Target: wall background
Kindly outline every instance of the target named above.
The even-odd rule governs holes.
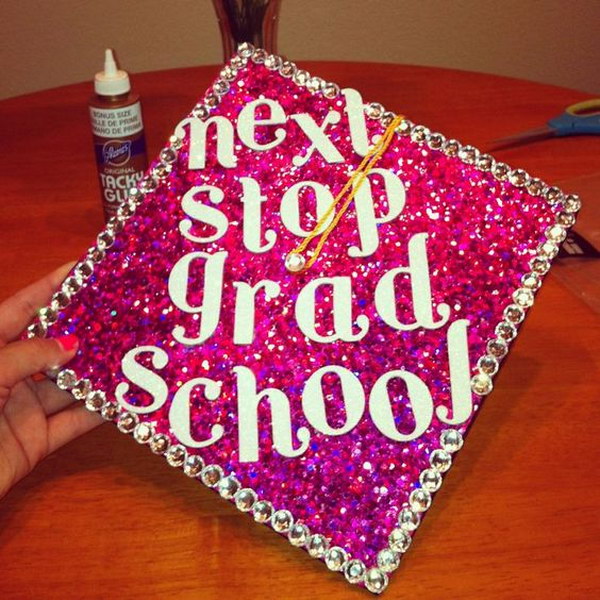
[[[279,52],[296,61],[319,59],[396,62],[457,68],[512,76],[600,93],[600,81],[597,58],[600,54],[600,0],[376,0],[282,0],[279,31]],[[104,47],[115,47],[125,68],[131,72],[220,63],[222,59],[218,28],[211,0],[3,0],[0,63],[0,98],[90,79],[101,68]]]

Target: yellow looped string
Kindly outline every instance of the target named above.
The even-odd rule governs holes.
[[[314,238],[321,235],[313,253],[307,260],[302,270],[308,269],[317,259],[330,234],[335,228],[348,208],[358,190],[372,169],[385,152],[392,140],[396,129],[405,117],[401,114],[394,118],[380,138],[367,153],[355,171],[331,203],[325,212],[318,220],[315,226],[308,235],[290,254],[302,254]],[[352,188],[339,210],[328,227],[319,235],[319,230],[332,214],[338,204],[351,187]]]

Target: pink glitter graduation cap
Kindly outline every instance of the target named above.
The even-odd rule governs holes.
[[[579,199],[460,143],[403,119],[376,167],[371,170],[311,268],[290,273],[285,260],[310,231],[395,116],[376,103],[364,104],[357,90],[343,90],[265,52],[243,44],[203,98],[180,124],[145,176],[28,331],[30,336],[77,334],[81,341],[79,353],[56,377],[57,384],[172,465],[211,488],[259,523],[264,523],[353,583],[378,593],[385,589],[440,485],[497,372],[580,205]]]

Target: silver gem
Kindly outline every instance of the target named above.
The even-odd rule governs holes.
[[[77,265],[75,269],[76,275],[79,275],[80,279],[85,279],[89,278],[92,274],[94,270],[94,262],[88,259],[84,260]]]
[[[283,61],[279,56],[275,55],[270,55],[266,57],[264,63],[266,68],[270,70],[278,70],[281,66]]]
[[[477,159],[475,164],[478,169],[484,172],[490,172],[493,168],[495,164],[494,158],[488,154],[481,154]]]
[[[267,501],[262,500],[257,502],[252,509],[252,513],[255,521],[262,523],[268,522],[273,513],[273,507],[271,503]]]
[[[525,314],[522,308],[515,304],[511,304],[506,307],[504,311],[504,317],[509,321],[517,324],[523,321]]]
[[[499,366],[497,359],[493,356],[489,355],[483,355],[478,361],[477,366],[480,371],[487,374],[491,376],[497,373]]]
[[[509,175],[509,179],[510,183],[517,187],[522,187],[526,185],[529,179],[529,174],[525,170],[521,169],[513,169]]]
[[[410,135],[411,129],[412,131],[413,124],[410,120],[406,119],[403,119],[399,124],[396,129],[396,132],[400,135]]]
[[[306,545],[307,550],[310,556],[314,558],[322,558],[328,550],[329,544],[329,540],[323,535],[319,534],[315,534],[311,536]]]
[[[388,573],[392,572],[398,568],[400,563],[400,557],[398,553],[390,548],[385,548],[379,552],[377,556],[377,564],[380,569],[385,572]]]
[[[188,454],[188,455],[183,466],[183,470],[185,474],[189,477],[194,478],[199,476],[204,466],[204,462],[201,456],[196,454]]]
[[[218,484],[223,475],[222,469],[217,465],[206,465],[202,470],[201,475],[201,479],[204,484],[209,487],[213,487]]]
[[[564,196],[562,192],[559,188],[555,187],[550,187],[546,190],[545,197],[548,203],[552,204],[556,204],[562,201]]]
[[[460,142],[454,139],[448,139],[443,145],[442,149],[444,153],[448,156],[455,156],[459,153],[461,146]]]
[[[357,559],[352,559],[347,562],[344,568],[344,574],[346,578],[349,583],[356,584],[363,581],[364,577],[366,573],[366,568],[364,564],[361,560]]]
[[[382,105],[375,102],[373,102],[365,106],[365,112],[368,118],[373,119],[379,119],[383,113],[384,109]]]
[[[437,150],[441,148],[443,144],[445,139],[443,135],[439,133],[430,133],[427,137],[426,141],[428,145],[431,149]]]
[[[57,312],[54,308],[50,307],[46,307],[38,310],[38,318],[45,324],[49,325],[55,322],[58,316]]]
[[[412,141],[419,143],[424,142],[431,130],[423,126],[419,125],[414,127],[411,132],[410,136]]]
[[[171,166],[161,163],[159,163],[152,171],[154,177],[161,179],[165,179],[169,174],[171,170]]]
[[[312,77],[306,82],[306,87],[308,91],[314,94],[320,91],[323,81],[321,78],[317,77]]]
[[[442,482],[442,477],[440,473],[434,469],[426,469],[421,472],[419,479],[422,487],[430,492],[434,492],[438,491],[441,486]]]
[[[235,493],[239,490],[241,486],[240,483],[234,475],[231,475],[224,477],[218,482],[217,486],[217,490],[221,496],[226,499],[230,499],[234,497]]]
[[[530,178],[526,186],[528,193],[534,196],[540,196],[544,191],[545,185],[541,179],[537,178]]]
[[[47,328],[46,324],[40,321],[37,321],[28,327],[27,330],[30,337],[45,337],[47,332]]]
[[[202,120],[207,118],[210,112],[209,107],[203,104],[198,104],[193,108],[191,112],[192,116],[198,119]]]
[[[550,267],[550,261],[545,258],[541,257],[534,257],[529,264],[533,272],[544,275],[543,274],[547,273]]]
[[[430,459],[430,463],[433,468],[441,473],[448,471],[452,463],[452,459],[450,454],[444,450],[440,449],[435,449],[431,454],[429,458]]]
[[[287,510],[282,509],[277,511],[272,515],[271,520],[271,524],[274,530],[281,533],[286,532],[293,526],[293,517],[291,513]]]
[[[179,444],[171,445],[165,454],[168,464],[174,467],[181,467],[184,463],[187,457],[187,453],[185,447]]]
[[[59,388],[63,390],[69,390],[77,383],[77,378],[73,370],[69,369],[64,369],[59,372],[56,379],[56,383]]]
[[[480,372],[474,376],[471,380],[471,388],[474,393],[478,395],[487,395],[492,391],[493,387],[492,381],[490,376],[485,373]]]
[[[283,77],[288,78],[293,77],[297,70],[296,65],[292,62],[288,61],[284,61],[279,70],[279,72]]]
[[[249,512],[253,507],[257,500],[257,495],[252,489],[248,488],[244,488],[237,491],[234,497],[235,504],[238,509],[243,512]]]
[[[107,421],[112,421],[117,417],[118,413],[118,406],[114,403],[106,403],[101,409],[100,413],[103,419]]]
[[[329,82],[324,82],[322,89],[323,95],[328,98],[332,99],[338,96],[340,92],[340,88],[337,84]]]
[[[446,429],[441,433],[440,438],[440,444],[443,449],[448,452],[452,454],[458,451],[462,448],[464,442],[462,434],[458,430],[452,429]]]
[[[461,160],[467,164],[475,164],[479,155],[478,149],[473,146],[465,145],[459,150],[458,156]]]
[[[96,247],[88,249],[88,258],[95,264],[97,264],[101,262],[105,257],[106,253],[102,250]]]
[[[248,60],[246,57],[238,56],[234,56],[230,61],[230,65],[233,69],[238,70],[242,68],[247,64]]]
[[[261,48],[257,48],[257,50],[256,48],[252,54],[251,59],[251,60],[257,64],[263,64],[268,56],[268,54],[265,50]]]
[[[210,108],[213,108],[217,106],[220,102],[220,97],[213,93],[207,93],[204,99],[205,104]]]
[[[77,381],[72,388],[71,392],[74,397],[79,400],[84,400],[91,391],[91,384],[90,380],[84,378]]]
[[[230,89],[230,85],[228,81],[218,78],[213,85],[213,89],[215,93],[221,96],[227,93]]]
[[[519,288],[514,292],[512,297],[514,301],[518,306],[525,307],[529,307],[533,305],[534,301],[534,295],[533,291],[527,288]]]
[[[497,358],[501,358],[505,356],[508,352],[508,348],[506,342],[501,339],[493,339],[488,342],[486,347],[489,354]]]
[[[113,235],[108,231],[104,231],[98,235],[97,240],[97,247],[102,250],[104,250],[112,246],[115,240]]]
[[[532,272],[530,273],[526,273],[522,276],[521,280],[522,286],[533,290],[537,290],[541,285],[541,278],[537,272]]]
[[[387,574],[380,569],[376,568],[370,568],[366,573],[364,577],[365,588],[372,593],[379,594],[385,590],[389,582]]]
[[[310,536],[310,532],[307,526],[301,523],[295,523],[290,529],[288,533],[288,539],[292,545],[299,547],[304,546]]]
[[[556,224],[549,227],[545,232],[548,239],[560,243],[566,238],[566,230],[560,224]]]
[[[506,164],[502,162],[497,162],[492,169],[492,173],[495,178],[500,181],[503,181],[507,179],[510,172],[510,167]]]
[[[117,212],[117,216],[120,220],[124,221],[130,218],[134,214],[135,210],[135,204],[131,203],[124,203],[119,206]]]
[[[114,236],[116,234],[122,231],[124,225],[122,221],[118,219],[116,215],[109,219],[106,225],[106,231]]]
[[[310,75],[307,71],[303,70],[298,70],[294,73],[293,78],[293,80],[297,85],[302,86],[306,85],[307,82],[310,77]]]
[[[407,532],[400,528],[396,528],[390,533],[388,541],[391,549],[397,552],[401,553],[405,553],[411,545],[412,539],[410,535]]]
[[[567,212],[562,212],[557,215],[557,223],[562,226],[567,228],[573,226],[576,220],[574,214]]]
[[[106,399],[104,392],[99,390],[95,390],[90,392],[87,396],[85,401],[85,405],[88,410],[95,412],[101,411]]]
[[[412,491],[409,497],[409,504],[412,510],[417,513],[426,511],[430,508],[432,500],[431,494],[426,490],[421,488],[417,488]]]
[[[143,194],[147,193],[152,192],[157,189],[157,183],[151,176],[146,176],[141,180],[139,184],[139,188]]]
[[[231,67],[232,66],[227,65],[222,69],[220,73],[220,77],[230,82],[234,80],[235,79],[237,74],[236,70]]]
[[[306,263],[306,259],[302,254],[295,252],[290,252],[287,256],[285,260],[285,264],[286,268],[289,272],[296,273],[301,272],[304,268]]]
[[[156,454],[161,455],[165,453],[168,449],[170,445],[169,438],[164,434],[155,434],[149,442],[149,446],[152,452]]]
[[[53,297],[53,302],[52,302],[55,307],[59,309],[64,308],[70,303],[70,294],[66,291],[61,291],[56,293]]]
[[[419,525],[420,521],[420,517],[418,513],[408,508],[403,508],[400,512],[398,518],[398,523],[401,529],[411,532],[415,530]]]
[[[135,203],[138,204],[143,200],[143,194],[141,190],[135,187],[132,187],[128,192],[128,198]],[[171,136],[171,139],[175,138],[176,140],[175,136]]]
[[[244,43],[239,44],[237,50],[237,55],[243,58],[247,58],[249,57],[253,54],[254,50],[254,46],[251,44],[247,42],[242,42]]]
[[[175,162],[177,158],[177,153],[171,148],[166,147],[160,152],[159,157],[161,161],[167,164],[171,164]]]
[[[82,280],[78,277],[74,275],[69,277],[65,280],[61,289],[71,296],[80,290],[82,286]]]
[[[133,437],[137,442],[141,444],[145,444],[149,442],[152,437],[154,433],[154,427],[151,423],[143,422],[137,424],[133,432]]]
[[[386,111],[388,112],[384,112],[380,118],[380,122],[381,122],[383,126],[388,127],[392,122],[396,116],[395,113],[394,113],[390,111]]]
[[[512,323],[506,321],[502,321],[495,327],[495,332],[498,337],[508,341],[514,339],[517,333],[516,329]]]
[[[337,572],[342,570],[348,559],[347,552],[343,548],[335,546],[331,548],[326,552],[325,557],[325,563],[328,568],[333,571]]]
[[[119,430],[123,433],[131,433],[134,429],[138,422],[138,418],[135,414],[127,412],[123,412],[119,417],[117,422],[117,426]]]
[[[563,206],[565,211],[569,213],[575,213],[579,211],[581,207],[581,201],[579,196],[572,194],[565,197]]]

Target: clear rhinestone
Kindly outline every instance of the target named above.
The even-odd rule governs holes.
[[[87,396],[85,401],[85,405],[88,410],[95,412],[101,411],[106,399],[104,392],[97,390],[90,392]]]
[[[160,163],[152,170],[153,176],[161,180],[166,178],[169,174],[171,170],[171,166],[161,163]]]
[[[445,138],[442,134],[438,133],[430,133],[427,137],[427,142],[428,146],[432,149],[437,150],[441,148],[445,140]]]
[[[240,489],[241,485],[237,478],[233,474],[228,476],[224,477],[218,482],[217,486],[217,490],[222,497],[226,499],[230,499],[234,497],[235,493]]]
[[[452,459],[450,454],[444,450],[440,449],[436,449],[431,453],[430,458],[430,463],[433,468],[441,473],[448,471],[452,463]]]
[[[392,122],[396,116],[395,113],[386,110],[380,118],[380,122],[381,122],[383,126],[388,127]]]
[[[443,449],[448,452],[452,454],[458,451],[462,448],[463,444],[463,437],[459,430],[452,429],[446,429],[441,433],[440,438],[440,444]]]
[[[40,321],[38,321],[29,326],[27,330],[29,334],[29,337],[37,337],[41,338],[45,336],[47,332],[47,328],[46,324]]]
[[[159,157],[162,162],[167,164],[171,164],[175,162],[177,158],[177,153],[171,148],[166,147],[160,152]]]
[[[230,61],[230,65],[233,69],[238,70],[242,68],[247,65],[248,59],[245,57],[239,56],[234,56]]]
[[[483,355],[478,361],[477,366],[480,371],[487,374],[491,376],[497,373],[499,366],[497,359],[493,356],[489,355]]]
[[[321,78],[317,77],[312,77],[306,82],[306,87],[308,91],[314,94],[315,93],[320,92],[323,81]]]
[[[340,88],[337,84],[329,82],[325,82],[322,87],[322,92],[325,97],[332,99],[338,96],[340,92]]]
[[[53,303],[56,308],[60,309],[64,308],[69,305],[70,301],[70,294],[65,291],[61,291],[54,294],[53,299]]]
[[[104,251],[96,247],[94,247],[89,249],[88,253],[88,257],[94,264],[98,264],[99,263],[105,258],[106,254]]]
[[[342,570],[348,559],[347,552],[343,548],[335,546],[331,548],[326,552],[325,557],[325,563],[328,568],[332,571],[338,572]]]
[[[474,376],[471,380],[471,388],[474,393],[480,395],[484,395],[488,394],[492,391],[493,387],[492,381],[490,376],[485,373],[480,372]]]
[[[254,63],[259,64],[263,64],[268,56],[268,54],[265,49],[260,48],[256,48],[252,54],[251,59]]]
[[[569,213],[575,213],[579,211],[581,207],[581,201],[579,196],[571,194],[566,196],[564,200],[564,210]]]
[[[209,107],[203,104],[198,104],[193,108],[191,112],[192,116],[198,119],[202,120],[207,118],[210,112]]]
[[[426,490],[421,488],[417,488],[412,491],[409,497],[409,504],[412,510],[417,513],[421,512],[425,512],[431,506],[432,498],[430,493]]]
[[[545,258],[541,257],[534,257],[529,264],[533,272],[544,275],[543,274],[547,273],[550,267],[550,261]]]
[[[185,447],[179,444],[171,445],[165,454],[168,464],[174,467],[181,467],[184,463],[187,457],[187,453]]]
[[[521,169],[513,169],[509,175],[509,179],[510,183],[517,187],[522,187],[526,185],[529,179],[529,174],[525,170]]]
[[[383,571],[388,573],[392,572],[398,568],[400,563],[400,557],[398,553],[390,548],[385,548],[378,553],[377,558],[377,564],[379,568]]]
[[[371,592],[376,594],[380,594],[387,588],[389,581],[387,574],[380,569],[376,568],[370,568],[366,573],[364,579],[366,589]]]
[[[207,93],[204,99],[205,103],[209,108],[213,108],[217,106],[220,102],[220,97],[213,93]]]
[[[63,284],[62,289],[65,292],[71,297],[81,289],[83,281],[78,277],[74,275],[67,278]]]
[[[243,58],[247,58],[249,57],[253,54],[254,50],[254,46],[251,44],[247,42],[242,42],[244,43],[239,44],[237,50],[237,55]]]
[[[76,266],[75,270],[76,276],[78,275],[81,279],[85,279],[89,278],[92,274],[94,270],[94,262],[88,259],[81,262]]]
[[[562,212],[557,215],[557,222],[560,226],[568,228],[574,225],[576,220],[574,214],[567,212]]]
[[[397,128],[396,127],[396,132],[400,135],[409,135],[411,132],[413,125],[411,121],[407,119],[403,119],[399,124]]]
[[[229,82],[223,79],[217,79],[213,85],[213,89],[215,93],[221,96],[225,94],[229,91],[230,87],[230,86]]]
[[[467,164],[475,164],[479,155],[478,149],[473,146],[465,145],[459,151],[458,155],[461,160]]]
[[[155,434],[149,442],[149,446],[152,452],[156,454],[161,455],[165,453],[168,449],[170,445],[169,439],[166,435],[162,434]]]
[[[79,400],[84,400],[91,391],[91,382],[87,379],[79,379],[72,388],[71,392],[74,397]]]
[[[141,180],[139,184],[139,188],[143,194],[155,191],[157,187],[157,181],[150,176],[146,176]]]
[[[418,513],[414,511],[409,508],[403,508],[400,512],[398,518],[398,523],[401,529],[411,532],[415,530],[419,525],[420,521],[420,517]]]
[[[517,334],[516,329],[512,323],[505,321],[501,321],[496,327],[495,332],[497,336],[505,340],[509,341],[515,338],[516,334]]]
[[[501,339],[493,339],[488,342],[486,347],[489,354],[497,358],[501,358],[505,356],[508,352],[508,348],[506,342]]]
[[[454,139],[447,139],[443,145],[442,149],[444,153],[448,156],[457,156],[460,150],[461,146],[460,142]]]
[[[510,167],[506,164],[501,162],[497,162],[492,169],[492,173],[495,178],[500,181],[503,181],[507,179],[510,172]]]
[[[307,71],[303,70],[299,69],[301,70],[296,70],[296,71],[293,76],[293,81],[299,86],[305,86],[310,77],[310,75]]]
[[[419,479],[422,487],[430,492],[434,492],[438,491],[441,486],[442,482],[442,478],[439,472],[434,469],[426,469],[421,472]]]
[[[271,503],[267,501],[262,500],[257,502],[252,509],[252,513],[255,521],[262,523],[268,522],[273,513],[273,507]]]
[[[513,299],[516,304],[522,307],[529,307],[533,305],[534,301],[534,295],[533,291],[527,288],[518,288],[513,294]]]
[[[56,379],[56,383],[59,388],[63,390],[70,390],[77,382],[77,378],[73,370],[69,369],[64,369],[59,372]]]
[[[390,548],[396,552],[405,553],[411,545],[412,539],[410,535],[407,532],[400,528],[395,528],[391,533],[389,537],[389,542]]]
[[[188,455],[183,466],[183,470],[185,474],[189,477],[194,478],[199,476],[204,466],[204,462],[201,456],[196,454],[188,454]]]
[[[363,581],[364,577],[366,573],[366,568],[364,564],[361,560],[357,559],[352,559],[347,562],[344,568],[344,574],[346,578],[349,583],[356,584]]]
[[[135,210],[135,205],[132,203],[124,203],[119,206],[117,213],[117,218],[123,221],[127,220],[134,214]]]
[[[295,523],[290,529],[288,533],[288,539],[292,545],[299,547],[304,546],[310,536],[310,532],[307,526],[301,523]]]
[[[322,558],[328,550],[329,544],[329,540],[324,536],[320,534],[315,534],[311,536],[306,545],[309,555],[315,558]]]
[[[545,185],[541,179],[537,178],[530,178],[529,182],[528,182],[526,187],[529,194],[533,196],[537,196],[541,195],[544,191]]]
[[[504,311],[504,317],[509,321],[517,324],[522,322],[524,318],[525,314],[522,308],[515,304],[511,304],[506,307]]]
[[[123,433],[131,433],[134,429],[138,422],[138,418],[135,414],[127,412],[123,412],[119,417],[117,422],[117,426],[119,430]]]
[[[382,105],[375,102],[373,102],[365,106],[365,113],[369,119],[378,119],[383,115],[384,109]]]
[[[118,406],[114,403],[106,403],[101,409],[100,413],[103,419],[107,421],[112,421],[117,417],[118,413]]]
[[[484,172],[490,172],[494,168],[495,162],[494,158],[488,154],[481,154],[477,159],[475,163],[478,169]]]
[[[548,239],[560,243],[566,238],[566,230],[560,224],[556,224],[549,227],[546,231],[546,235]]]
[[[220,480],[223,476],[223,470],[217,465],[207,465],[202,469],[201,474],[201,479],[203,483],[207,486],[212,488],[218,484]]]
[[[117,218],[117,216],[112,216],[108,221],[106,225],[106,231],[114,236],[122,230],[124,225],[122,221]]]
[[[264,64],[266,68],[273,71],[278,70],[281,66],[283,61],[279,56],[271,54],[265,58]]]
[[[237,491],[234,497],[235,502],[236,506],[239,510],[243,512],[247,512],[251,511],[253,507],[257,500],[257,495],[252,489],[248,488],[244,488]]]
[[[50,325],[56,321],[58,315],[56,310],[50,307],[46,307],[38,310],[38,318],[44,323]]]
[[[292,527],[294,522],[292,514],[287,510],[282,509],[277,511],[272,515],[271,520],[271,524],[274,530],[281,533],[286,532]]]
[[[295,252],[290,252],[287,256],[285,260],[285,264],[286,268],[289,272],[296,273],[301,272],[304,268],[306,263],[306,259],[302,254]]]
[[[128,192],[128,196],[130,200],[137,204],[138,204],[142,201],[144,196],[141,190],[133,186]],[[182,143],[180,139],[173,136],[171,136],[171,140],[175,139]],[[172,146],[174,141],[171,141]]]
[[[235,79],[237,75],[237,71],[230,66],[228,65],[222,69],[220,73],[220,77],[229,82],[231,82]]]
[[[410,136],[412,141],[419,143],[425,142],[427,137],[431,130],[423,126],[419,125],[414,127],[411,132]]]
[[[136,441],[141,444],[145,444],[149,442],[152,437],[154,433],[154,428],[153,424],[145,422],[137,424],[133,432],[133,436]]]
[[[112,246],[114,242],[114,237],[109,231],[104,231],[98,235],[97,240],[97,248],[104,250]]]
[[[564,196],[561,190],[557,187],[550,187],[546,190],[545,197],[548,203],[552,204],[556,204],[562,201]]]
[[[293,77],[297,70],[296,65],[292,62],[288,61],[284,61],[282,65],[279,70],[280,74],[284,77],[289,78]]]

